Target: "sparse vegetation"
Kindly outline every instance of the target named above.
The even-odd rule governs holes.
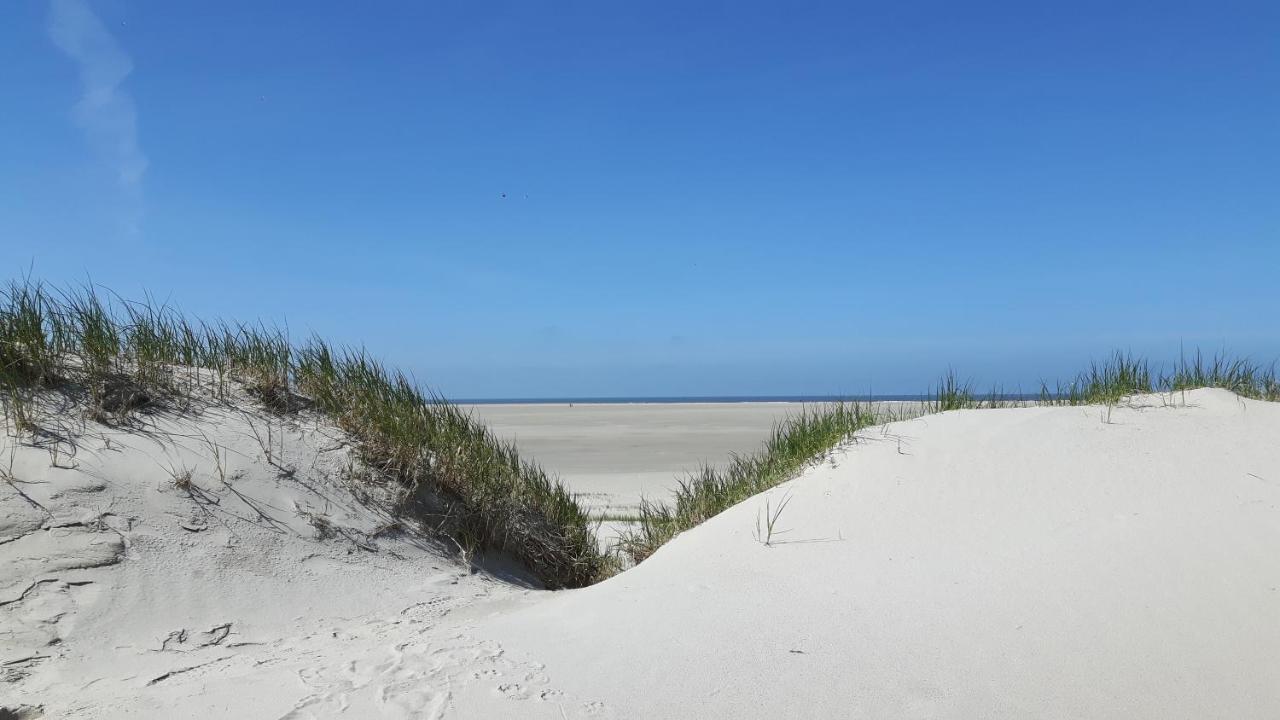
[[[228,399],[236,383],[276,412],[293,412],[312,405],[358,439],[363,460],[405,488],[400,512],[414,516],[453,538],[466,552],[503,551],[520,560],[549,587],[578,587],[608,574],[610,562],[597,548],[591,519],[562,486],[534,464],[521,460],[512,444],[501,442],[467,413],[418,387],[402,374],[388,370],[361,350],[337,349],[317,338],[295,348],[283,332],[262,326],[196,322],[155,301],[126,302],[87,286],[73,291],[53,291],[33,280],[11,282],[0,294],[0,402],[17,435],[32,432],[38,425],[32,397],[49,390],[85,400],[89,416],[104,422],[126,422],[137,413],[179,408],[197,388],[211,390],[215,398]]]
[[[791,500],[792,495],[788,492],[782,498],[776,507],[772,505],[772,499],[766,498],[765,507],[757,511],[756,524],[754,534],[756,540],[766,547],[772,546],[774,536],[783,534],[790,531],[777,529],[777,524],[783,512]]]
[[[622,538],[619,549],[634,563],[644,560],[679,533],[693,527],[741,501],[791,479],[860,429],[909,417],[873,410],[870,405],[837,404],[827,407],[817,406],[778,425],[759,451],[751,455],[734,457],[725,468],[706,468],[682,482],[675,493],[674,503],[644,502],[638,527]],[[1230,359],[1220,356],[1206,362],[1198,353],[1192,361],[1182,359],[1167,372],[1151,371],[1149,362],[1120,352],[1064,385],[1043,386],[1038,403],[1056,405],[1103,405],[1109,410],[1128,396],[1202,388],[1224,388],[1247,398],[1280,401],[1280,385],[1275,364],[1263,367],[1245,359]],[[1029,403],[1019,396],[1007,396],[997,388],[982,396],[953,371],[948,371],[924,398],[916,415],[967,409],[1014,407]]]
[[[191,492],[193,485],[194,470],[183,466],[171,466],[166,469],[171,479],[173,487],[184,492]]]
[[[943,412],[952,410],[974,408],[979,406],[980,402],[975,396],[969,384],[959,379],[954,370],[949,370],[940,379],[936,387],[931,390],[925,402],[925,406],[929,412]]]
[[[1193,359],[1182,358],[1169,369],[1153,369],[1147,360],[1135,357],[1128,353],[1115,352],[1106,362],[1092,364],[1090,369],[1064,385],[1059,383],[1051,391],[1047,383],[1042,385],[1040,403],[1056,405],[1082,405],[1097,404],[1113,406],[1126,397],[1139,394],[1176,392],[1199,388],[1222,388],[1246,398],[1273,401],[1280,401],[1280,381],[1275,363],[1265,367],[1246,359],[1232,359],[1220,354],[1207,361],[1198,350]]]
[[[592,517],[563,486],[465,412],[376,361],[363,350],[334,347],[317,338],[295,347],[283,332],[262,326],[195,322],[156,302],[128,303],[90,288],[54,293],[36,281],[11,282],[0,294],[0,404],[16,436],[38,430],[40,393],[55,391],[84,402],[90,416],[102,422],[127,423],[136,413],[187,409],[197,387],[223,400],[241,386],[275,413],[292,413],[309,408],[324,413],[354,437],[369,472],[352,472],[353,483],[395,481],[404,490],[398,512],[437,529],[456,542],[464,555],[495,550],[513,555],[550,587],[582,587],[610,575],[619,565],[598,549],[594,528],[602,520],[633,522],[638,526],[621,539],[618,552],[639,563],[669,540],[735,504],[791,479],[862,428],[897,419],[858,402],[813,406],[777,425],[758,453],[733,457],[724,467],[706,467],[682,481],[671,503],[645,501],[637,515]],[[1166,372],[1128,354],[1118,353],[1065,384],[1042,385],[1039,403],[1059,405],[1101,404],[1111,408],[1129,395],[1217,387],[1254,399],[1280,400],[1276,367],[1225,357],[1182,359]],[[920,413],[1024,404],[995,390],[982,397],[953,372],[946,373],[921,404]],[[259,439],[269,462],[276,464],[275,442],[270,435]],[[190,490],[191,473],[178,468],[173,485]],[[219,475],[226,478],[222,458],[215,454]],[[773,534],[771,522],[764,529],[766,544]],[[281,474],[294,472],[281,462]]]
[[[314,529],[315,537],[322,540],[327,539],[335,535],[336,531],[333,524],[326,515],[299,510],[299,513],[305,517],[309,525]]]
[[[419,491],[405,502],[410,513],[432,522],[458,541],[466,551],[501,550],[518,557],[550,587],[584,586],[608,574],[609,561],[597,548],[592,519],[564,487],[536,465],[520,458],[513,444],[500,441],[468,413],[434,395],[427,394],[397,370],[392,372],[360,350],[335,350],[321,340],[313,340],[297,352],[293,373],[299,392],[361,441],[361,453],[367,462]]]
[[[804,468],[817,461],[857,431],[883,421],[882,416],[874,414],[869,406],[858,403],[836,403],[810,407],[776,425],[760,451],[753,454],[734,456],[724,468],[706,467],[681,482],[675,492],[674,504],[646,501],[641,505],[639,526],[620,539],[620,550],[634,562],[641,562],[676,535],[701,523],[735,504],[793,478]]]

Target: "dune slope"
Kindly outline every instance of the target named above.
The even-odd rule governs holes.
[[[1260,718],[1280,715],[1280,430],[1280,404],[1244,400],[1219,389],[1138,398],[1110,413],[1098,406],[957,411],[873,429],[798,479],[762,497],[753,498],[674,540],[648,561],[608,582],[488,618],[474,632],[537,658],[564,689],[602,697],[615,717],[1124,718]],[[770,547],[756,537],[757,515],[790,495]]]
[[[352,440],[318,413],[268,413],[241,390],[228,401],[188,398],[194,407],[139,414],[121,428],[93,423],[65,397],[49,393],[35,433],[0,439],[0,659],[0,717],[112,718],[127,717],[305,717],[342,703],[323,681],[310,691],[308,681],[342,665],[344,652],[370,652],[356,639],[433,626],[452,609],[518,588],[460,564],[426,535],[390,514],[395,483],[379,484],[358,461]]]
[[[19,447],[12,475],[25,481],[0,500],[2,706],[62,718],[373,718],[812,718],[1262,718],[1280,715],[1280,409],[1214,389],[1134,399],[1111,411],[1098,406],[956,411],[869,429],[790,483],[741,504],[673,540],[636,568],[587,589],[553,592],[522,589],[450,562],[442,551],[402,533],[378,533],[385,519],[341,480],[347,463],[340,433],[305,416],[283,423],[287,472],[266,461],[253,415],[213,408],[198,420],[164,420],[151,434],[94,432],[69,469],[52,466],[48,451]],[[197,493],[177,488],[164,465],[185,446]],[[229,449],[231,482],[216,477],[205,436]],[[761,514],[788,499],[767,545],[757,530]]]

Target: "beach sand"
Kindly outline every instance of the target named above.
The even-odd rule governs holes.
[[[1113,410],[1095,406],[956,411],[869,429],[788,484],[749,499],[674,539],[641,565],[588,589],[553,592],[532,589],[471,569],[429,542],[383,529],[386,519],[346,477],[351,451],[342,434],[311,416],[275,428],[290,474],[270,463],[258,439],[270,418],[250,412],[215,412],[159,422],[147,434],[90,427],[77,453],[52,459],[48,447],[5,446],[17,484],[0,484],[0,705],[12,717],[101,718],[947,718],[1274,718],[1280,711],[1280,405],[1204,390],[1131,399]],[[757,530],[761,510],[790,498],[767,545]],[[195,466],[194,493],[175,487],[166,466]],[[207,437],[227,450],[230,482],[219,479]]]
[[[606,583],[489,615],[471,631],[477,637],[501,642],[512,654],[538,658],[564,693],[594,697],[625,718],[855,717],[884,718],[1265,718],[1280,714],[1280,463],[1280,405],[1242,400],[1223,391],[1197,391],[1183,396],[1147,397],[1112,412],[1098,406],[952,412],[874,429],[792,483],[741,504],[679,537],[642,565]],[[789,497],[777,542],[766,548],[756,534],[758,512]],[[465,694],[458,706],[484,703],[477,695]],[[526,717],[557,717],[552,708]]]
[[[642,497],[658,500],[668,497],[678,481],[705,465],[721,466],[733,455],[756,451],[769,435],[774,424],[791,415],[822,404],[786,402],[743,402],[739,403],[655,403],[485,404],[464,406],[503,438],[514,441],[522,455],[536,460],[565,483],[594,512],[627,515],[636,513]],[[920,403],[880,402],[872,404],[881,410],[918,411]]]

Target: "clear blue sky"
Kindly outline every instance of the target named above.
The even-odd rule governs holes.
[[[144,290],[199,315],[286,322],[292,330],[361,344],[453,397],[919,392],[948,364],[979,383],[1021,384],[1072,372],[1115,347],[1169,359],[1182,344],[1273,359],[1280,355],[1280,2],[1085,2],[1067,3],[338,2],[25,0],[7,6],[0,32],[0,244],[8,276],[26,272],[60,283],[87,277],[134,298]]]

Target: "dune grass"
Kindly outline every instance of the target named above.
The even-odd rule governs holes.
[[[400,372],[386,368],[362,350],[335,348],[317,337],[295,346],[281,330],[260,326],[192,321],[159,302],[128,303],[89,288],[55,293],[34,281],[19,281],[0,291],[0,404],[19,433],[38,427],[34,399],[40,392],[57,391],[83,398],[96,420],[126,422],[130,414],[179,401],[198,385],[225,399],[233,384],[244,387],[270,409],[287,414],[309,406],[327,415],[356,438],[364,461],[407,488],[401,512],[429,522],[468,551],[499,551],[513,554],[550,588],[581,587],[609,576],[620,567],[615,558],[598,550],[594,529],[602,518],[592,517],[561,484],[463,411],[423,389]],[[750,497],[790,480],[860,429],[917,414],[1024,405],[1028,400],[1005,396],[996,388],[984,396],[950,370],[924,398],[915,413],[893,415],[858,402],[811,406],[777,424],[758,452],[735,456],[723,467],[707,466],[681,481],[671,502],[644,501],[637,516],[617,517],[637,525],[620,540],[617,552],[639,563],[680,533]],[[1280,401],[1276,367],[1225,357],[1182,359],[1165,370],[1126,353],[1117,353],[1066,383],[1042,384],[1038,403],[1054,405],[1117,404],[1127,396],[1205,387],[1224,388],[1247,398]]]
[[[807,408],[777,424],[759,451],[748,455],[736,455],[722,468],[707,466],[679,483],[672,504],[646,500],[641,504],[639,525],[620,539],[619,549],[635,563],[641,562],[676,535],[697,525],[737,503],[795,477],[801,470],[857,431],[882,421],[865,404],[841,402]]]
[[[521,460],[512,444],[502,442],[464,411],[423,390],[399,372],[389,370],[360,350],[338,349],[317,338],[295,347],[283,331],[262,326],[194,321],[155,301],[126,302],[88,287],[56,292],[33,280],[11,282],[0,294],[0,403],[19,434],[38,429],[34,400],[41,392],[60,392],[82,401],[96,421],[112,423],[127,422],[134,413],[178,406],[200,386],[225,400],[234,383],[244,387],[270,409],[287,413],[309,406],[329,416],[357,440],[363,460],[406,488],[402,512],[418,517],[453,538],[466,551],[510,553],[549,587],[582,587],[608,574],[612,563],[597,549],[593,519],[577,504],[567,490],[535,464]]]
[[[1181,358],[1167,368],[1153,368],[1147,360],[1117,351],[1107,361],[1096,363],[1067,384],[1057,384],[1051,392],[1047,384],[1042,386],[1041,403],[1058,405],[1115,404],[1127,396],[1147,393],[1174,392],[1198,388],[1222,388],[1246,398],[1274,401],[1280,400],[1280,381],[1275,363],[1264,366],[1247,359],[1216,355],[1207,361],[1198,350],[1193,359]]]
[[[876,425],[920,415],[962,409],[1002,407],[1018,403],[1009,400],[996,388],[984,398],[953,371],[948,371],[922,399],[914,411],[894,413],[869,403],[841,402],[811,406],[775,425],[770,436],[755,453],[733,456],[725,467],[707,467],[679,482],[672,502],[644,500],[641,505],[638,526],[623,535],[617,548],[633,563],[641,562],[681,532],[692,528],[744,500],[794,478],[804,469],[820,459],[859,430]]]
[[[1182,359],[1165,370],[1152,368],[1149,362],[1119,351],[1068,382],[1056,384],[1052,389],[1044,382],[1038,400],[1006,395],[998,387],[985,394],[974,391],[973,385],[949,370],[923,398],[916,411],[893,413],[868,405],[842,403],[813,407],[776,425],[772,433],[756,453],[735,457],[723,468],[706,467],[679,483],[673,502],[643,501],[638,526],[622,538],[619,548],[635,564],[644,560],[672,538],[748,498],[796,477],[804,468],[817,461],[859,429],[912,417],[956,410],[1005,408],[1036,404],[1059,405],[1115,405],[1128,396],[1203,388],[1223,388],[1248,398],[1280,402],[1280,384],[1275,365],[1263,366],[1248,360],[1218,356],[1206,361],[1198,352],[1192,360]]]
[[[1168,393],[1199,388],[1220,388],[1251,399],[1280,401],[1280,379],[1276,364],[1262,365],[1245,358],[1234,358],[1220,354],[1207,359],[1198,351],[1190,358],[1184,357],[1167,366],[1153,367],[1148,360],[1123,352],[1115,352],[1104,361],[1092,363],[1089,369],[1068,381],[1051,385],[1042,381],[1038,398],[1033,402],[1043,405],[1114,405],[1130,395]],[[948,371],[925,397],[926,411],[933,413],[951,410],[1014,407],[1032,402],[1021,395],[1007,396],[997,388],[984,395],[976,392],[970,382],[961,380],[954,371]]]
[[[1027,402],[1018,395],[1009,396],[1001,388],[995,387],[984,396],[975,391],[971,382],[962,379],[950,368],[924,396],[920,414],[929,414],[962,409],[990,409],[1021,406]]]
[[[416,498],[415,513],[445,519],[450,533],[470,547],[507,551],[527,565],[549,587],[581,587],[608,574],[610,562],[597,549],[593,520],[564,487],[537,465],[521,459],[513,443],[501,441],[469,414],[437,396],[427,394],[401,373],[388,370],[361,351],[336,351],[320,340],[313,340],[297,352],[292,369],[298,390],[362,441],[366,459],[411,486],[432,491]],[[442,495],[450,505],[436,508]]]

